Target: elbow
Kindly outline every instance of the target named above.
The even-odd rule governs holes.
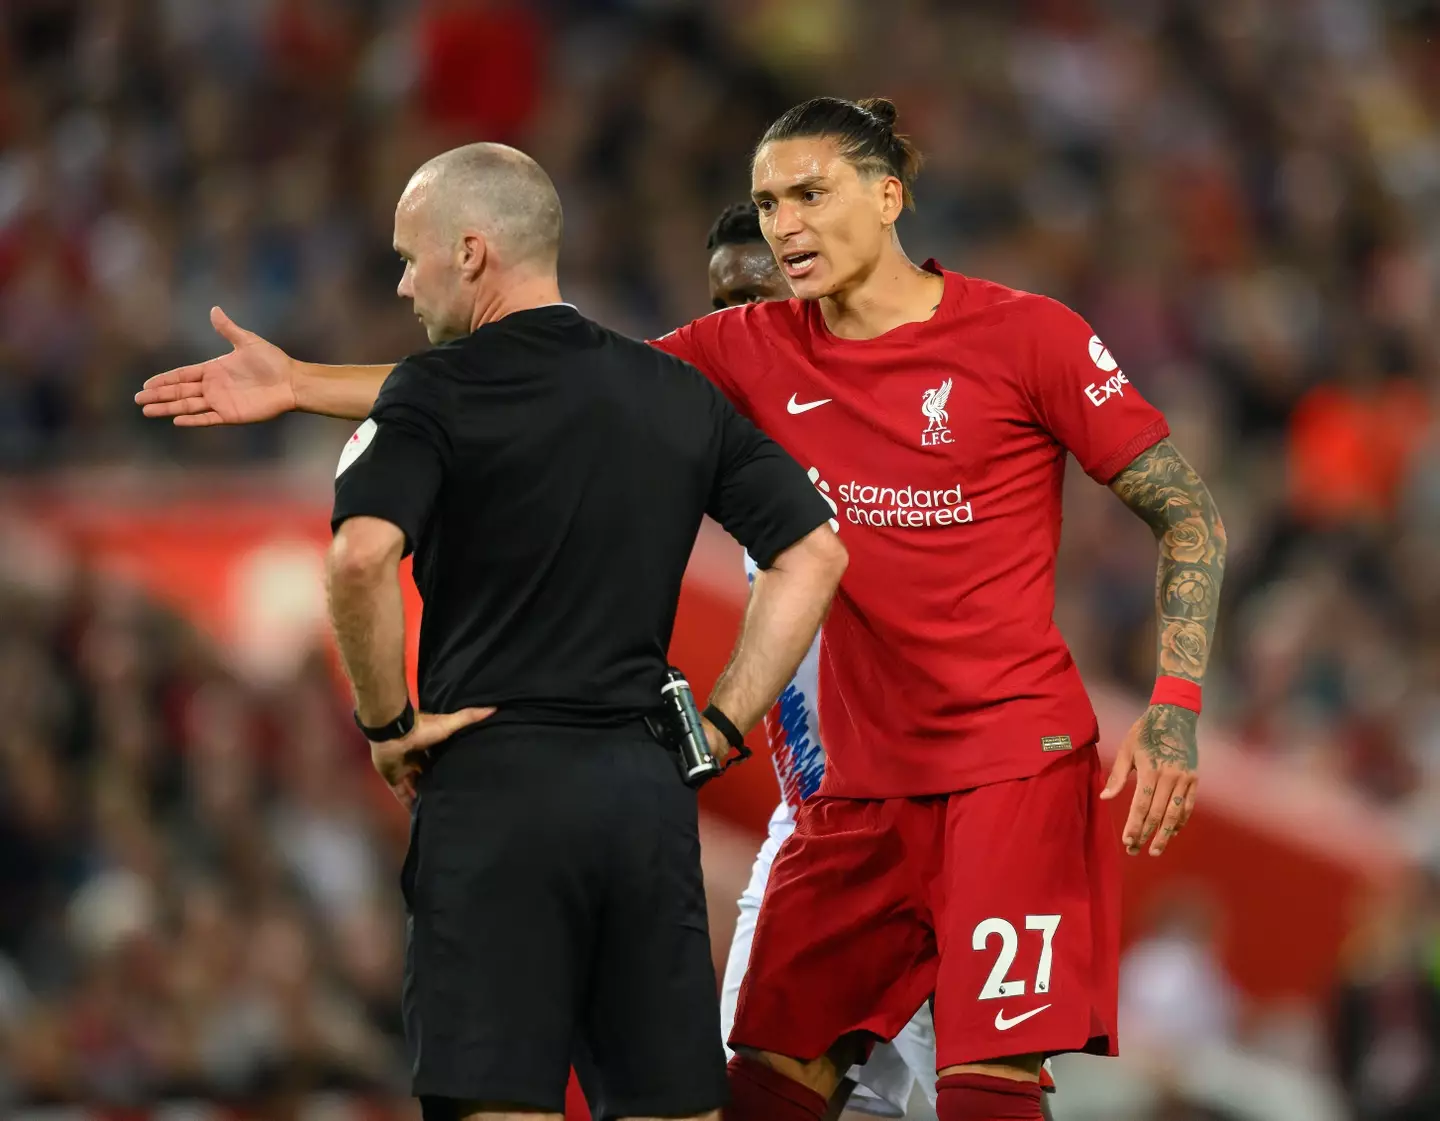
[[[397,527],[375,518],[354,518],[343,523],[333,540],[327,558],[327,581],[332,589],[372,587],[390,573],[394,572],[403,552],[404,537]]]
[[[848,551],[828,522],[814,530],[798,542],[794,551],[799,554],[796,558],[816,585],[824,588],[827,595],[832,594],[842,578],[848,564]]]
[[[1215,578],[1218,586],[1223,582],[1228,560],[1228,539],[1225,526],[1217,510],[1214,515],[1212,535],[1216,550],[1215,569]]]
[[[1217,506],[1207,488],[1204,494],[1203,516],[1208,525],[1208,535],[1213,551],[1214,561],[1223,572],[1228,550],[1228,542],[1227,531]]]
[[[817,541],[821,552],[820,562],[833,587],[838,585],[848,565],[848,551],[836,532],[827,525],[816,531],[820,536]]]

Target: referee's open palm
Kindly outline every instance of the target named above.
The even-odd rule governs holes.
[[[464,728],[487,718],[495,712],[495,707],[474,707],[447,714],[418,713],[410,734],[402,738],[371,744],[372,763],[393,794],[408,811],[413,807],[416,795],[415,784],[424,767],[429,750]]]
[[[218,306],[211,309],[211,324],[233,347],[232,352],[192,365],[176,368],[149,378],[135,398],[147,417],[171,417],[177,426],[193,427],[266,421],[297,407],[291,373],[291,359],[283,350],[259,336],[236,325]]]

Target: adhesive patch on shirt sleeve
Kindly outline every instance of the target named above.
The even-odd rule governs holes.
[[[367,418],[356,430],[345,444],[337,465],[335,476],[337,478],[353,464],[370,445],[378,429],[376,421],[372,418]]]

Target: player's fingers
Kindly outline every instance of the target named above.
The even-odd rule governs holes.
[[[210,317],[212,325],[217,332],[234,346],[239,346],[255,338],[255,334],[240,327],[224,313],[220,307],[216,306],[211,308]]]
[[[1152,791],[1137,783],[1128,816],[1122,834],[1122,842],[1128,854],[1133,855],[1139,853],[1139,837],[1140,829],[1148,812]]]
[[[1137,777],[1136,787],[1127,820],[1122,833],[1122,839],[1128,853],[1135,856],[1140,850],[1142,828],[1149,814],[1155,791],[1156,774],[1153,768],[1143,758],[1136,763]]]
[[[219,413],[208,410],[204,412],[193,414],[181,414],[174,417],[173,423],[180,427],[201,427],[219,425],[223,425],[227,423]]]
[[[1198,775],[1192,774],[1189,778],[1189,784],[1184,797],[1184,803],[1178,828],[1183,828],[1188,822],[1194,810],[1196,804],[1198,788]]]
[[[1171,799],[1180,775],[1173,773],[1160,772],[1155,777],[1154,790],[1149,809],[1141,829],[1139,842],[1142,846],[1154,836],[1164,820],[1168,809],[1172,808]]]
[[[1160,856],[1170,841],[1178,832],[1182,825],[1187,792],[1190,780],[1189,776],[1181,776],[1171,788],[1164,804],[1164,814],[1149,850],[1151,856]]]
[[[1100,796],[1102,800],[1111,800],[1123,790],[1131,768],[1134,752],[1134,742],[1127,736],[1119,748],[1107,782]]]

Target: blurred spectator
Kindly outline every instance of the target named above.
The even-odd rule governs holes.
[[[1140,1050],[1177,1056],[1193,1053],[1204,1047],[1224,1045],[1235,1038],[1238,1030],[1239,996],[1220,962],[1217,940],[1217,916],[1202,894],[1193,888],[1171,890],[1156,901],[1150,933],[1135,942],[1122,958],[1120,990],[1120,1030],[1126,1039],[1137,1041]]]
[[[1429,403],[1420,386],[1408,378],[1382,376],[1364,350],[1345,356],[1340,379],[1311,388],[1299,401],[1290,420],[1291,507],[1299,520],[1319,528],[1349,524],[1382,524],[1393,516],[1406,475],[1429,426]]]
[[[418,33],[421,53],[419,99],[427,120],[461,143],[478,136],[509,143],[521,142],[539,104],[545,59],[542,28],[532,6],[505,0],[428,0],[421,15]]]
[[[1335,1064],[1357,1121],[1420,1121],[1440,1116],[1440,871],[1432,870],[1419,884],[1411,884],[1368,907],[1354,936],[1350,969],[1337,988],[1334,1006]]]

